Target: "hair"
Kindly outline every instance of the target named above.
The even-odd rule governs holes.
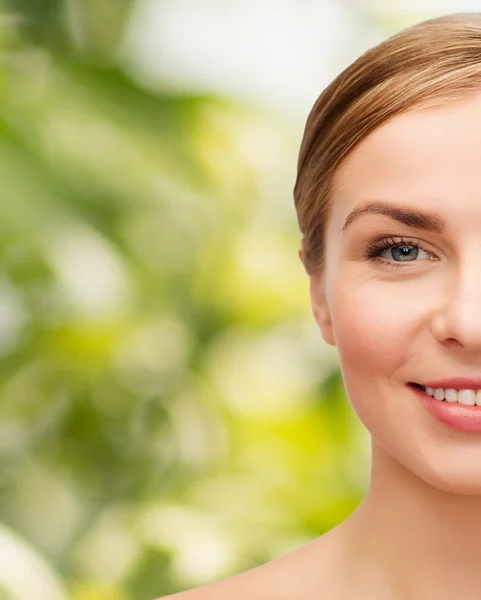
[[[294,195],[298,221],[301,233],[305,268],[309,275],[323,271],[325,249],[325,225],[328,217],[329,201],[336,172],[343,160],[369,134],[394,117],[411,109],[439,105],[481,90],[481,12],[450,15],[425,21],[403,30],[367,51],[337,76],[318,98],[308,117],[300,149]]]

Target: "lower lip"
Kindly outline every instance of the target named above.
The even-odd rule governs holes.
[[[410,384],[409,387],[417,394],[426,410],[436,419],[443,424],[460,431],[469,432],[481,432],[481,407],[443,401],[438,400],[430,396],[422,389]]]

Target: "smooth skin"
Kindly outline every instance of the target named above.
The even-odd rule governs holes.
[[[423,600],[427,598],[477,600],[481,597],[481,434],[451,430],[428,414],[408,384],[453,377],[481,377],[481,92],[435,107],[412,110],[389,121],[361,142],[350,154],[337,172],[326,230],[325,270],[309,279],[312,310],[325,342],[338,347],[345,386],[352,406],[372,436],[372,463],[370,489],[358,509],[344,522],[302,548],[255,569],[169,598],[180,600],[352,600]],[[378,206],[427,213],[427,221],[437,223],[438,231],[403,223],[391,215],[359,210],[376,201]],[[374,242],[391,239],[391,246],[378,251],[379,257],[365,255]]]

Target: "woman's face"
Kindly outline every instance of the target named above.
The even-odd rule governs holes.
[[[411,382],[422,384],[448,378],[481,378],[481,93],[439,107],[414,110],[394,118],[362,141],[345,160],[336,174],[326,232],[326,266],[322,276],[311,276],[311,298],[314,314],[326,341],[338,347],[345,385],[354,409],[379,446],[414,473],[435,487],[459,493],[481,493],[481,432],[460,431],[436,420],[425,408],[419,394],[410,386]],[[409,216],[410,212],[427,214],[418,219]]]

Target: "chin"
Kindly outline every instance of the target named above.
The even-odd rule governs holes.
[[[475,496],[481,496],[481,455],[480,458],[480,464],[472,467],[463,465],[458,462],[454,461],[450,465],[441,464],[435,469],[427,467],[417,476],[421,476],[427,484],[441,491],[456,495]]]
[[[412,457],[403,464],[408,469],[419,479],[432,488],[451,494],[469,496],[481,496],[481,446],[471,447],[464,445],[457,450],[451,446],[442,451],[439,444],[436,444],[431,453],[419,456]]]

